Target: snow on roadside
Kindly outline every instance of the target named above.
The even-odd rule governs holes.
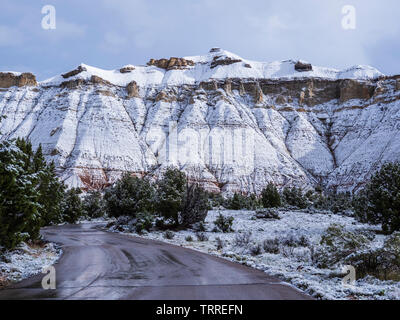
[[[21,243],[15,250],[5,252],[4,254],[0,255],[0,287],[5,284],[17,282],[42,272],[43,268],[54,264],[58,260],[62,253],[62,250],[52,243],[48,243],[43,246],[33,245],[29,245],[25,243]]]
[[[141,237],[163,241],[173,244],[183,246],[234,261],[256,268],[291,284],[316,298],[323,299],[365,299],[369,300],[400,299],[400,282],[383,281],[370,277],[357,281],[353,288],[345,288],[342,284],[342,275],[341,268],[335,269],[321,269],[314,266],[311,260],[311,246],[317,246],[320,242],[322,233],[333,223],[344,225],[347,231],[373,231],[380,228],[357,222],[354,218],[333,214],[311,213],[299,211],[279,211],[281,220],[274,220],[254,219],[254,211],[209,211],[206,221],[207,234],[208,240],[202,242],[197,239],[195,231],[191,230],[180,231],[174,233],[174,238],[169,240],[164,237],[164,232],[155,231],[141,235]],[[252,246],[258,243],[262,246],[264,239],[284,239],[291,235],[306,237],[310,243],[310,247],[300,247],[282,251],[278,254],[270,254],[263,251],[260,255],[254,256],[250,253],[249,246],[245,248],[235,245],[235,237],[246,232],[252,232],[251,240]],[[214,227],[214,222],[220,212],[225,216],[231,216],[235,218],[233,225],[235,232],[226,234],[217,232],[210,232]],[[371,244],[371,248],[380,247],[383,243],[385,236],[377,235]],[[216,238],[222,239],[225,245],[222,250],[217,250],[216,243]],[[187,236],[194,238],[192,242],[186,241]]]

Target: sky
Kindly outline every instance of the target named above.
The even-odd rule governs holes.
[[[317,65],[342,69],[355,65],[372,65],[385,74],[400,74],[400,2],[396,0],[300,0],[273,0],[126,0],[0,0],[0,71],[34,72],[39,81],[73,69],[81,63],[105,69],[115,69],[127,64],[143,65],[152,58],[180,57],[205,54],[213,47],[219,47],[232,52],[246,59],[266,62],[290,59],[302,59]],[[56,11],[54,29],[44,29],[41,22],[46,16],[41,9],[46,5],[53,5]],[[355,29],[343,29],[342,20],[350,17],[341,10],[347,5],[351,5],[355,10]]]

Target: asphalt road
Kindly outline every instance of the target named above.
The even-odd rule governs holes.
[[[42,290],[41,282],[44,275],[40,274],[0,291],[0,299],[87,299],[186,300],[293,300],[311,298],[279,280],[270,277],[260,271],[195,251],[159,242],[101,231],[96,224],[83,224],[44,228],[42,232],[46,239],[62,245],[63,255],[55,266],[57,288],[53,290]]]

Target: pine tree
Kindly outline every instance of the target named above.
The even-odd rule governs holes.
[[[353,204],[356,216],[361,221],[376,224],[382,224],[382,228],[384,232],[389,234],[400,230],[400,162],[395,163],[388,163],[382,166],[380,170],[374,174],[363,190],[354,198]]]
[[[37,175],[33,172],[30,158],[32,155],[32,149],[30,144],[20,140],[16,142],[18,143],[5,141],[0,143],[0,246],[12,249],[21,241],[38,238],[40,227],[40,212],[39,193],[36,187]]]
[[[65,194],[65,196],[62,203],[62,213],[63,221],[70,223],[75,223],[84,215],[84,211],[82,201],[79,195],[83,192],[78,188],[70,188]]]
[[[85,215],[89,217],[90,218],[99,218],[103,216],[104,216],[106,209],[106,205],[101,193],[98,191],[89,191],[86,195],[83,200],[83,205],[85,213]]]

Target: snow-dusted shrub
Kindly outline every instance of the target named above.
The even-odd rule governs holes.
[[[181,210],[179,218],[181,226],[187,227],[191,226],[197,223],[203,223],[207,215],[209,207],[208,196],[207,192],[203,188],[197,184],[192,184],[194,185],[187,186],[183,201],[182,212]]]
[[[175,235],[174,232],[173,232],[169,230],[167,230],[164,234],[164,238],[168,239],[169,240],[173,239]]]
[[[268,239],[264,240],[263,245],[264,251],[267,253],[275,254],[279,254],[280,250],[280,244],[278,239],[276,238],[274,239]]]
[[[299,236],[300,235],[290,234],[280,240],[280,242],[283,246],[292,247],[306,247],[310,245],[310,243],[308,239],[303,235]]]
[[[373,238],[370,234],[361,231],[355,232],[346,231],[344,226],[337,224],[331,224],[322,235],[321,238],[320,246],[316,248],[315,253],[316,261],[318,266],[323,268],[330,267],[340,262],[343,262],[346,257],[360,250],[366,249],[368,245]]]
[[[203,242],[208,241],[209,239],[207,235],[203,232],[197,232],[196,235],[198,241]]]
[[[355,267],[359,278],[362,278],[368,275],[371,275],[380,279],[387,280],[393,280],[400,281],[400,232],[397,232],[386,239],[382,248],[374,249],[367,249],[360,252],[354,253],[346,258],[346,263]]]
[[[188,236],[184,239],[188,242],[193,242],[193,237],[189,235],[190,236]]]
[[[280,248],[280,252],[284,257],[289,258],[293,257],[294,255],[295,248],[294,247],[286,246],[281,246]]]
[[[256,256],[261,254],[262,252],[262,248],[261,244],[257,243],[255,244],[250,247],[250,251],[251,255]]]
[[[136,218],[132,219],[131,224],[134,225],[135,229],[136,232],[140,234],[144,232],[142,231],[147,231],[149,232],[153,226],[154,220],[154,216],[148,213],[138,213]]]
[[[242,248],[248,247],[252,237],[252,233],[249,231],[245,231],[247,232],[239,233],[235,236],[234,243],[234,245],[238,247],[244,247]]]
[[[218,237],[214,240],[216,240],[216,246],[217,250],[221,250],[223,249],[225,245],[223,240],[219,237]]]
[[[270,208],[266,209],[262,209],[256,210],[255,217],[257,219],[274,219],[279,220],[280,218],[278,211],[275,209]]]
[[[215,225],[221,232],[226,233],[234,232],[233,228],[232,227],[234,219],[233,217],[229,216],[225,217],[220,213],[217,218],[214,222]]]

